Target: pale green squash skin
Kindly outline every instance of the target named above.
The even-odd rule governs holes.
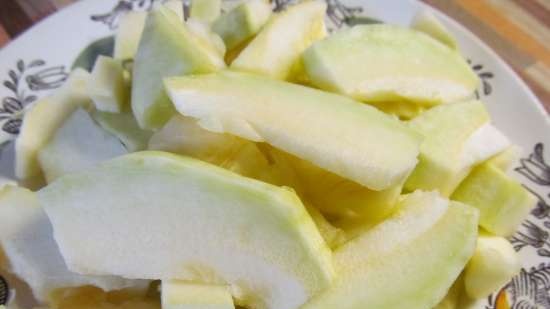
[[[91,113],[92,118],[104,129],[117,137],[129,152],[134,152],[144,150],[146,149],[152,133],[151,131],[141,129],[137,123],[131,111],[129,108],[119,113],[111,113],[98,111],[96,110]]]
[[[339,31],[324,40],[313,44],[303,55],[305,68],[312,84],[319,88],[343,94],[364,102],[385,102],[408,101],[427,106],[463,100],[471,96],[479,83],[479,79],[459,53],[422,32],[402,27],[387,25],[363,25]]]
[[[140,127],[147,129],[157,129],[164,125],[175,112],[174,108],[164,90],[162,79],[168,76],[176,76],[194,73],[205,73],[212,72],[225,67],[222,56],[211,46],[190,32],[174,12],[167,8],[161,6],[149,13],[135,59],[132,84],[132,109]]]
[[[477,235],[477,227],[478,213],[476,209],[463,204],[451,202],[445,212],[426,230],[410,240],[393,245],[384,241],[389,230],[380,233],[373,241],[380,240],[380,248],[376,251],[376,245],[372,245],[372,241],[366,242],[361,246],[352,242],[339,248],[335,252],[336,271],[341,275],[331,287],[308,302],[300,309],[361,309],[366,308],[389,309],[423,309],[435,307],[444,297],[474,252]],[[406,234],[411,226],[402,226],[399,235]]]
[[[285,10],[271,15],[267,22],[247,46],[241,51],[236,59],[232,61],[230,68],[235,71],[248,72],[268,76],[275,79],[299,81],[304,79],[303,64],[301,60],[302,53],[314,42],[323,38],[327,35],[324,22],[326,5],[323,1],[305,1],[294,5],[288,6]]]
[[[51,220],[60,249],[70,269],[82,273],[116,274],[128,278],[169,278],[212,282],[225,281],[239,291],[238,300],[254,308],[296,308],[316,293],[328,287],[334,276],[331,252],[302,203],[292,190],[247,178],[199,160],[162,152],[145,151],[119,157],[87,171],[62,177],[39,192],[39,199]]]
[[[399,121],[369,106],[345,97],[302,86],[251,74],[225,71],[219,73],[169,78],[165,80],[166,89],[179,112],[184,115],[198,119],[201,126],[211,131],[228,133],[258,142],[262,141],[343,177],[352,180],[373,190],[380,191],[401,183],[410,173],[416,164],[421,138],[419,134]]]
[[[520,272],[521,268],[521,259],[511,243],[505,238],[492,235],[485,233],[481,233],[478,239],[475,252],[464,271],[464,286],[466,294],[472,299],[482,299],[487,297],[492,293],[499,290],[501,288]]]
[[[221,12],[222,0],[192,0],[190,10],[190,17],[200,19],[210,23],[218,18]]]
[[[184,281],[172,280],[163,280],[161,284],[161,300],[163,309],[235,309],[229,286],[225,285],[193,283]]]
[[[443,105],[430,109],[407,123],[410,127],[422,134],[425,138],[421,147],[418,164],[405,183],[406,191],[423,190],[437,190],[445,196],[449,196],[467,174],[469,170],[460,166],[462,150],[467,139],[480,127],[489,121],[489,115],[482,103],[478,101],[468,101],[458,103]]]
[[[215,20],[212,25],[212,30],[219,35],[223,40],[228,51],[229,50],[233,50],[243,43],[252,38],[257,34],[270,17],[272,12],[270,4],[263,0],[252,0],[241,4],[230,11],[222,15]]]
[[[73,112],[56,132],[49,141],[39,152],[38,157],[41,168],[48,183],[65,174],[80,171],[93,166],[101,162],[127,153],[126,149],[115,136],[112,135],[97,125],[86,111],[82,109],[78,109]]]
[[[452,199],[468,204],[479,209],[480,213],[480,226],[493,234],[506,237],[510,236],[514,233],[536,203],[537,199],[518,182],[507,175],[499,166],[494,164],[489,160],[474,169],[460,185],[452,195]]]

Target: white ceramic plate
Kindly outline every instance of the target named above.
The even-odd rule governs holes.
[[[461,50],[483,82],[476,95],[485,102],[491,114],[494,124],[525,151],[512,174],[540,199],[533,213],[511,240],[522,257],[523,268],[522,273],[496,294],[476,304],[475,308],[492,309],[525,308],[550,308],[550,164],[550,156],[545,146],[550,147],[550,120],[537,98],[504,62],[480,40],[460,25],[439,12],[435,12],[458,40]],[[25,111],[38,98],[45,96],[63,83],[76,60],[83,65],[90,61],[90,55],[100,51],[109,51],[110,41],[104,40],[97,43],[82,56],[82,51],[90,44],[113,34],[120,16],[131,10],[143,10],[149,8],[153,0],[82,0],[42,21],[0,51],[0,142],[5,142],[0,159],[0,175],[7,178],[13,178],[13,149],[11,140],[16,136]],[[328,19],[331,28],[346,27],[349,23],[370,21],[367,16],[389,23],[407,25],[417,11],[429,7],[424,4],[411,0],[326,0],[329,5]],[[0,305],[2,300],[2,286],[4,282],[0,279]],[[273,1],[284,4],[289,0]]]

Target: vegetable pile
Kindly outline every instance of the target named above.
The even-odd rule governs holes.
[[[181,1],[168,1],[147,12],[130,12],[120,19],[113,57],[99,56],[91,72],[75,69],[60,90],[28,109],[16,143],[16,172],[20,185],[4,185],[0,195],[0,266],[27,284],[38,305],[53,309],[124,308],[203,309],[249,308],[254,309],[398,309],[464,308],[500,288],[521,270],[519,258],[506,238],[512,234],[536,202],[532,195],[506,173],[519,150],[496,128],[482,102],[473,99],[479,80],[458,50],[458,43],[430,12],[419,12],[410,28],[385,24],[358,25],[329,34],[325,28],[325,2],[305,0],[273,14],[270,3],[259,0],[243,1],[222,12],[220,0],[194,0],[186,20]],[[15,298],[7,308],[18,305]]]

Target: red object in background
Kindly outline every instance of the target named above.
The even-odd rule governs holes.
[[[38,21],[56,11],[56,6],[48,0],[0,0],[0,47],[6,44],[10,37],[14,37],[20,34]]]

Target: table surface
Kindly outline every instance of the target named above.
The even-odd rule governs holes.
[[[464,25],[494,49],[527,83],[543,103],[546,109],[550,114],[550,0],[422,0],[439,9]],[[10,39],[16,36],[38,21],[52,13],[77,0],[0,0],[0,47],[8,43]]]

